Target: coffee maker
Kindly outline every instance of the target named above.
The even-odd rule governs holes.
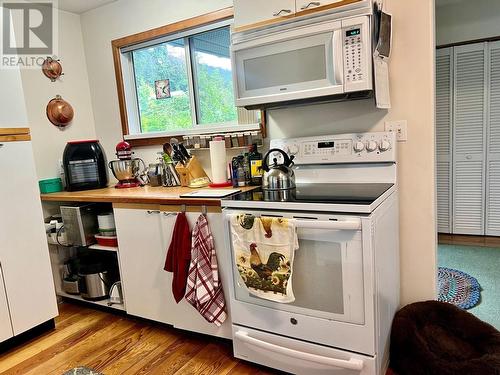
[[[133,152],[129,143],[125,141],[117,143],[116,150],[116,154],[119,160],[113,160],[109,162],[109,167],[112,171],[114,176],[119,182],[115,186],[115,188],[128,188],[142,186],[147,183],[147,169],[143,160],[139,158],[132,158]]]

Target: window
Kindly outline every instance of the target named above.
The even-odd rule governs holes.
[[[117,76],[118,89],[122,115],[122,127],[126,139],[155,137],[240,130],[241,122],[258,128],[260,112],[235,108],[230,51],[230,20],[226,19],[217,22],[161,34],[156,33],[152,40],[150,33],[147,40],[139,34],[113,41],[115,66],[121,77]],[[176,29],[175,24],[164,27],[168,29]]]

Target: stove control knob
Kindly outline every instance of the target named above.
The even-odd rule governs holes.
[[[358,141],[356,142],[355,143],[353,147],[355,152],[360,152],[364,150],[365,146],[364,142]]]
[[[297,155],[299,152],[299,146],[296,144],[292,144],[287,147],[288,154],[293,155]]]
[[[368,141],[366,147],[367,151],[371,152],[375,151],[378,147],[377,142],[373,141]]]
[[[390,149],[391,147],[390,141],[384,140],[382,142],[381,140],[379,147],[380,151],[386,151]]]

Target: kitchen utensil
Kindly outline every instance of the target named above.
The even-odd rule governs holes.
[[[117,236],[109,236],[95,235],[95,239],[97,240],[97,244],[101,246],[110,247],[118,247],[118,243]]]
[[[191,156],[185,147],[182,143],[179,143],[178,146],[179,151],[180,151],[186,160],[188,160],[192,157]]]
[[[40,180],[39,183],[40,192],[43,194],[63,191],[63,187],[61,178],[50,178],[52,179],[48,179]]]
[[[109,213],[105,213],[97,215],[98,223],[99,230],[115,230],[116,226],[115,223],[114,214],[111,212],[107,212]]]
[[[171,163],[165,163],[163,164],[162,175],[162,182],[163,186],[169,186],[167,187],[175,186],[179,186],[180,184],[180,180],[175,168],[173,164]]]
[[[66,189],[69,191],[75,191],[102,188],[106,187],[108,183],[108,177],[104,152],[98,140],[84,140],[82,141],[76,141],[68,142],[64,150],[63,159],[64,174],[66,179]]]
[[[148,175],[149,180],[151,186],[161,186],[162,184],[162,165],[159,163],[151,163],[153,164],[149,164]]]
[[[59,61],[60,60],[55,60],[51,57],[47,57],[44,61],[42,65],[42,70],[43,74],[53,82],[55,82],[60,76],[64,74],[62,71],[62,66]]]
[[[116,156],[121,160],[129,160],[131,159],[133,154],[131,145],[127,142],[123,141],[118,143],[115,149],[116,149]]]
[[[62,286],[62,290],[66,293],[76,295],[80,294],[80,287],[81,279],[78,275],[78,262],[77,258],[71,258],[64,263],[63,269]]]
[[[121,281],[116,281],[111,287],[109,291],[109,299],[108,306],[112,306],[114,304],[123,304],[123,297],[122,286]]]
[[[264,171],[262,186],[263,190],[286,190],[295,188],[295,175],[293,170],[291,167],[293,164],[293,154],[290,158],[282,149],[273,148],[266,154],[263,160],[262,167]],[[283,163],[279,164],[276,157],[273,158],[273,164],[269,165],[268,162],[269,157],[276,155],[277,152],[283,156]]]
[[[46,113],[47,117],[52,124],[60,128],[66,127],[72,120],[74,116],[74,111],[72,106],[59,95],[56,95],[56,97],[50,100],[46,108]]]
[[[115,178],[120,182],[114,187],[119,188],[125,188],[141,186],[139,185],[141,184],[138,180],[139,175],[141,174],[143,170],[146,170],[146,165],[142,159],[136,158],[137,159],[125,160],[113,160],[108,163],[109,167],[112,171]]]

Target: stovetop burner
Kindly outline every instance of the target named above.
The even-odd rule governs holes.
[[[395,184],[389,183],[320,183],[318,184],[297,184],[296,189],[290,191],[280,192],[271,192],[260,189],[234,195],[225,199],[235,201],[253,201],[257,202],[262,201],[277,202],[313,203],[336,204],[352,204],[367,205],[371,204]]]

